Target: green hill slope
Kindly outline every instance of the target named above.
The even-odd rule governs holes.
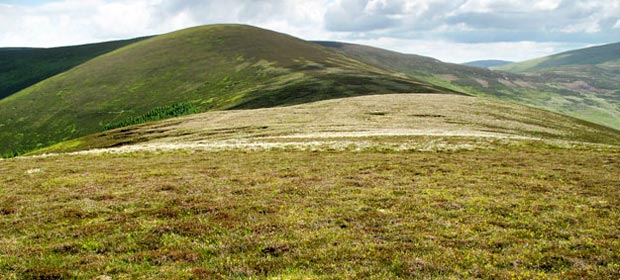
[[[136,38],[138,39],[124,40],[75,46],[52,48],[0,48],[0,99],[1,99],[41,81],[52,76],[68,70],[93,58],[116,49],[144,39],[145,38]]]
[[[580,82],[577,86],[590,86],[616,93],[620,92],[620,59],[620,43],[605,45],[575,50],[523,62],[515,63],[493,68],[492,69],[512,72],[542,76],[549,80],[560,82],[568,80],[576,80],[571,77],[578,77]]]
[[[515,72],[531,72],[551,68],[573,65],[597,65],[601,64],[616,65],[620,64],[620,43],[614,43],[605,45],[575,50],[535,59],[522,62],[514,63],[497,67],[494,69]]]
[[[174,108],[188,108],[186,112],[194,112],[235,108],[255,108],[302,103],[317,100],[374,93],[411,92],[436,92],[442,89],[379,69],[323,47],[280,33],[243,25],[210,25],[183,30],[147,39],[110,52],[10,96],[0,101],[0,153],[31,149],[95,132],[112,125],[152,119],[153,115],[177,115]]]
[[[606,71],[598,76],[594,76],[586,79],[576,75],[558,75],[554,74],[536,75],[528,75],[496,71],[474,67],[441,62],[435,59],[421,56],[404,54],[366,46],[335,42],[315,42],[325,46],[330,47],[359,60],[382,68],[403,73],[420,80],[450,88],[454,90],[480,96],[491,97],[545,109],[579,118],[618,129],[620,125],[620,87],[610,88],[601,85],[609,82],[601,75],[608,75],[615,76],[614,72]]]

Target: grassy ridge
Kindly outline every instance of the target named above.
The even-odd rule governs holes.
[[[135,39],[100,43],[66,47],[50,48],[0,48],[0,99],[4,98],[45,79],[68,70],[95,57],[127,45],[145,39],[143,38],[137,38]]]
[[[316,42],[322,45],[338,50],[350,56],[375,66],[403,73],[420,80],[474,95],[496,98],[502,100],[533,106],[579,118],[617,129],[620,129],[620,96],[618,70],[611,65],[587,66],[575,68],[570,71],[547,72],[534,75],[523,75],[441,62],[435,59],[414,55],[409,55],[366,46],[334,42]]]
[[[618,151],[557,149],[526,147],[442,153],[310,152],[249,152],[136,154],[23,158],[2,161],[0,171],[0,279],[52,279],[67,278],[90,279],[103,275],[121,279],[139,278],[160,279],[347,279],[616,279],[620,277],[620,197],[617,189],[620,164]]]
[[[493,68],[493,69],[541,76],[553,81],[561,82],[572,79],[569,77],[578,77],[582,82],[576,86],[580,86],[592,90],[588,86],[584,86],[583,82],[596,88],[602,89],[606,90],[607,95],[615,96],[616,100],[620,100],[620,43],[611,44],[570,51],[554,55]]]
[[[620,145],[620,131],[542,110],[515,104],[468,96],[444,94],[391,94],[335,99],[293,106],[252,110],[233,110],[201,113],[157,122],[153,122],[89,135],[33,151],[34,154],[70,152],[125,146],[120,148],[135,149],[142,147],[148,150],[150,145],[156,145],[155,149],[174,149],[180,145],[193,149],[234,149],[240,145],[249,145],[258,148],[280,147],[302,149],[315,147],[319,149],[332,148],[337,150],[361,148],[392,147],[398,150],[423,150],[492,147],[496,139],[514,143],[520,140],[538,140],[542,142],[596,143],[610,145]]]
[[[20,150],[29,150],[102,130],[105,125],[141,116],[153,108],[186,102],[202,111],[232,108],[252,108],[294,104],[323,99],[374,93],[407,92],[436,92],[444,89],[401,77],[352,59],[334,51],[279,33],[243,25],[213,25],[192,28],[155,37],[132,44],[98,57],[68,71],[0,100],[0,154]]]
[[[565,52],[549,56],[521,62],[500,66],[494,67],[494,69],[513,72],[534,72],[546,69],[570,65],[586,65],[609,64],[620,64],[620,43],[616,43]]]

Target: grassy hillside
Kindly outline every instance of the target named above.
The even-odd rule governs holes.
[[[584,86],[583,84],[607,91],[616,95],[620,93],[620,51],[620,43],[605,45],[570,51],[550,56],[493,68],[493,69],[541,76],[553,81],[560,82],[568,80],[576,80],[572,77],[578,77],[582,84],[574,86]]]
[[[366,46],[334,42],[316,42],[322,45],[338,50],[357,59],[382,68],[400,72],[424,81],[474,95],[490,97],[537,107],[572,116],[618,129],[620,128],[620,87],[610,88],[600,85],[609,83],[610,79],[604,77],[615,77],[614,71],[602,71],[599,75],[586,78],[575,75],[558,75],[553,73],[540,75],[524,75],[447,63],[431,58],[414,55],[403,54]]]
[[[616,65],[620,64],[620,43],[614,43],[605,45],[575,50],[540,58],[511,64],[495,68],[494,69],[515,72],[532,72],[542,70],[548,68],[552,68],[573,65],[592,65],[605,64]]]
[[[620,193],[616,190],[620,182],[620,132],[573,118],[525,106],[476,97],[450,94],[385,94],[325,100],[300,105],[258,109],[207,112],[110,130],[54,145],[37,153],[72,152],[0,159],[0,279],[10,279],[452,279],[615,279],[620,277]]]
[[[396,75],[350,58],[326,48],[283,34],[244,25],[210,25],[183,30],[147,39],[110,52],[12,95],[0,101],[0,154],[20,150],[27,150],[99,131],[113,124],[141,118],[155,108],[170,108],[187,102],[197,111],[237,108],[255,108],[302,103],[317,100],[373,93],[414,92],[438,92],[439,88]]]
[[[141,40],[145,38],[137,38],[137,39],[108,42],[84,45],[53,48],[0,48],[0,99],[8,96],[43,80],[60,73],[68,70],[93,58],[116,49]]]
[[[261,149],[342,150],[455,150],[494,146],[499,143],[518,143],[525,140],[546,143],[564,143],[569,145],[579,143],[595,143],[620,146],[620,131],[542,110],[514,104],[467,96],[446,94],[391,94],[335,99],[300,105],[265,109],[220,111],[203,113],[107,131],[60,143],[34,152],[35,154],[69,152],[106,148],[113,152],[190,149],[195,150],[227,150],[240,148]]]
[[[515,62],[510,61],[500,60],[479,60],[477,61],[473,61],[465,63],[463,63],[463,65],[476,67],[485,68],[495,67],[510,64]]]
[[[208,112],[116,129],[57,144],[39,152],[77,152],[0,160],[0,278],[15,279],[110,279],[308,279],[617,279],[620,266],[620,196],[618,192],[620,165],[620,132],[540,109],[475,97],[446,94],[394,94],[342,98],[286,107]]]

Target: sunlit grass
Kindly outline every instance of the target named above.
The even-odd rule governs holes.
[[[43,158],[19,158],[1,161],[0,172],[0,279],[53,279],[63,277],[86,279],[107,274],[115,279],[146,278],[175,279],[208,278],[361,279],[454,278],[515,279],[582,278],[614,279],[620,277],[620,229],[619,192],[620,153],[617,149],[601,150],[522,147],[453,152],[232,152],[202,152],[134,153],[115,155],[65,155]]]

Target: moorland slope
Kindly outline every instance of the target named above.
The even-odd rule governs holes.
[[[262,149],[368,150],[451,150],[489,148],[500,145],[525,141],[572,144],[581,143],[594,143],[612,145],[620,145],[620,131],[543,110],[510,103],[475,97],[449,94],[392,94],[342,98],[284,107],[247,110],[236,110],[209,112],[110,130],[61,143],[33,152],[38,154],[82,151],[96,149],[91,152],[120,152],[168,150],[214,150]]]
[[[29,150],[95,132],[137,119],[149,119],[154,109],[164,115],[177,115],[185,113],[236,108],[256,108],[295,104],[325,99],[375,93],[412,92],[437,92],[446,90],[374,67],[323,47],[283,34],[245,25],[211,25],[187,29],[143,40],[105,54],[10,96],[0,100],[0,154]]]
[[[525,74],[533,76],[540,76],[552,81],[559,83],[569,81],[573,83],[572,87],[578,89],[603,90],[610,94],[618,95],[620,91],[620,43],[604,45],[574,50],[536,59],[495,67],[492,69]],[[578,81],[572,78],[570,77],[578,77]]]
[[[605,78],[597,80],[599,76],[617,75],[617,70],[611,70],[586,77],[575,75],[548,73],[541,75],[521,74],[498,71],[493,71],[486,69],[442,62],[432,58],[415,55],[404,54],[367,46],[336,42],[316,42],[322,45],[338,50],[347,55],[375,66],[403,73],[420,80],[450,88],[454,90],[480,96],[489,97],[536,107],[568,115],[618,129],[620,125],[620,89],[609,85],[614,83]]]

